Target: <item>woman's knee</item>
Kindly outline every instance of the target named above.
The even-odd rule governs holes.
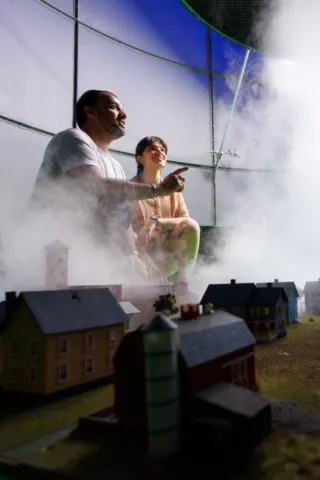
[[[196,235],[200,235],[200,227],[197,221],[191,218],[185,218],[184,217],[183,222],[184,229],[188,230],[188,232],[198,234]]]

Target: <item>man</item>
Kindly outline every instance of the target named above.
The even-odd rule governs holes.
[[[170,174],[158,185],[139,184],[127,181],[122,167],[108,152],[111,143],[124,135],[127,116],[117,96],[107,91],[89,90],[82,95],[76,104],[76,120],[80,130],[70,129],[60,132],[49,142],[37,178],[32,202],[51,209],[57,206],[79,209],[79,205],[75,205],[75,201],[81,201],[81,209],[87,210],[87,214],[95,217],[94,228],[101,241],[119,244],[120,238],[127,238],[127,250],[135,258],[134,262],[141,271],[141,262],[136,258],[133,232],[131,227],[130,206],[130,201],[169,195],[174,192],[182,191],[186,180],[180,175],[189,168],[181,168]]]

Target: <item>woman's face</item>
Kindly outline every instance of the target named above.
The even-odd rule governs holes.
[[[155,141],[151,146],[146,148],[143,154],[139,161],[143,164],[145,169],[160,169],[165,167],[167,158],[166,151],[163,145],[159,141]]]

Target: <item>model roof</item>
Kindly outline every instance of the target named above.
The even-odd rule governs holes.
[[[297,297],[299,297],[299,293],[297,288],[295,284],[296,283],[292,281],[284,282],[280,282],[277,280],[276,280],[272,283],[272,287],[278,287],[283,288],[288,298],[290,297],[292,290],[294,290],[296,298]],[[258,288],[263,287],[267,287],[268,283],[257,283],[256,285]]]
[[[177,327],[176,323],[174,322],[168,317],[162,314],[158,313],[153,318],[150,322],[143,327],[142,331],[148,333],[154,332],[157,331],[162,331],[175,330]]]
[[[244,416],[251,418],[258,414],[261,409],[269,405],[268,399],[267,399],[252,391],[229,383],[217,383],[206,389],[199,391],[192,396],[194,397],[223,409],[227,408],[238,415]]]
[[[126,314],[127,315],[137,314],[140,313],[140,309],[139,311],[131,302],[127,301],[120,301],[119,304]]]
[[[256,343],[255,339],[244,321],[240,318],[223,311],[219,310],[210,315],[202,315],[196,319],[190,320],[175,319],[174,321],[178,324],[180,333],[179,348],[181,354],[187,366],[192,367],[208,362],[220,357],[249,346]]]
[[[285,290],[282,288],[278,288],[270,286],[271,287],[259,287],[254,290],[250,299],[249,306],[275,306],[281,297],[286,301],[288,300]]]
[[[219,306],[228,307],[237,307],[246,306],[252,292],[255,288],[255,283],[230,283],[228,284],[211,284],[207,287],[206,291],[201,300],[200,304],[204,305],[207,303],[212,303],[215,307],[219,308]]]
[[[304,293],[311,294],[315,293],[316,294],[320,294],[320,279],[317,281],[310,281],[306,282],[304,289]]]
[[[46,334],[54,334],[91,329],[112,325],[126,323],[127,317],[124,311],[108,289],[87,289],[83,290],[61,290],[53,291],[21,292],[19,299],[24,301],[33,315],[43,333]]]

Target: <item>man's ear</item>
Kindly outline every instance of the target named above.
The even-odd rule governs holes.
[[[137,162],[142,165],[143,165],[143,160],[141,155],[138,155],[136,158]]]
[[[86,106],[85,105],[83,112],[84,110],[84,112],[87,117],[94,118],[96,113],[94,109],[90,107]]]

